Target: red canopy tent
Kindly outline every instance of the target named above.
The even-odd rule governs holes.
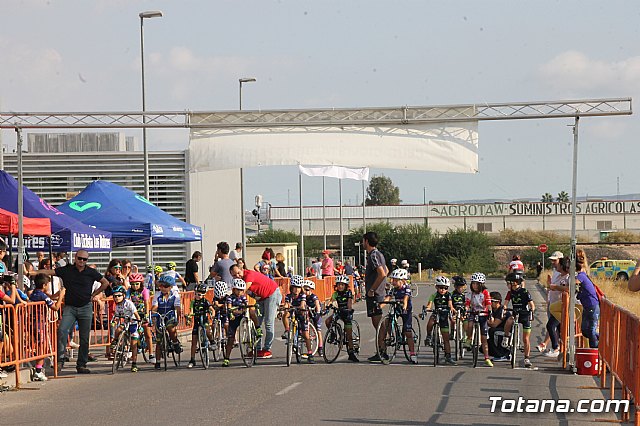
[[[49,218],[31,218],[23,217],[23,235],[42,236],[51,236],[51,223]],[[18,215],[0,208],[0,235],[16,235],[19,233],[18,226]]]

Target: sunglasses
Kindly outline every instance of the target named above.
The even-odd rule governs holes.
[[[127,269],[131,269],[131,266],[129,265],[124,266],[123,268]]]
[[[120,266],[115,266],[112,268],[117,269],[122,269],[122,267]]]
[[[134,281],[129,283],[132,285],[142,285],[143,283],[139,281]]]
[[[85,261],[85,262],[89,260],[89,258],[87,257],[78,257],[80,256],[76,257],[76,260],[81,261]]]
[[[113,297],[124,297],[124,295],[120,293],[116,293],[118,294],[114,294]]]

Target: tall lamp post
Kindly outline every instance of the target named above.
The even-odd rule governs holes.
[[[241,205],[241,213],[242,235],[242,239],[243,255],[246,259],[247,250],[246,243],[246,226],[245,219],[244,196],[244,181],[243,168],[240,168],[240,183]],[[242,110],[242,87],[243,83],[256,82],[256,78],[250,77],[239,78],[239,110]]]
[[[147,11],[139,13],[140,23],[141,62],[142,101],[142,112],[146,112],[145,83],[144,50],[144,36],[143,25],[144,19],[162,17],[163,15],[162,11],[155,10],[157,11]],[[143,151],[144,195],[145,199],[150,201],[149,186],[149,161],[146,136],[146,127],[143,127]],[[152,247],[151,249],[152,240],[145,248],[146,259],[148,265],[152,263]],[[144,125],[146,122],[146,116],[143,114],[142,120]]]

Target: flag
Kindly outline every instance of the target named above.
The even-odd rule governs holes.
[[[331,177],[339,179],[347,179],[369,181],[369,167],[357,168],[352,168],[340,166],[328,166],[306,167],[299,164],[299,170],[303,175],[318,177]]]

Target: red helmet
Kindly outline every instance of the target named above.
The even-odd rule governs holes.
[[[143,283],[145,280],[145,278],[143,274],[139,273],[131,273],[129,277],[129,281],[130,283],[137,282]]]

